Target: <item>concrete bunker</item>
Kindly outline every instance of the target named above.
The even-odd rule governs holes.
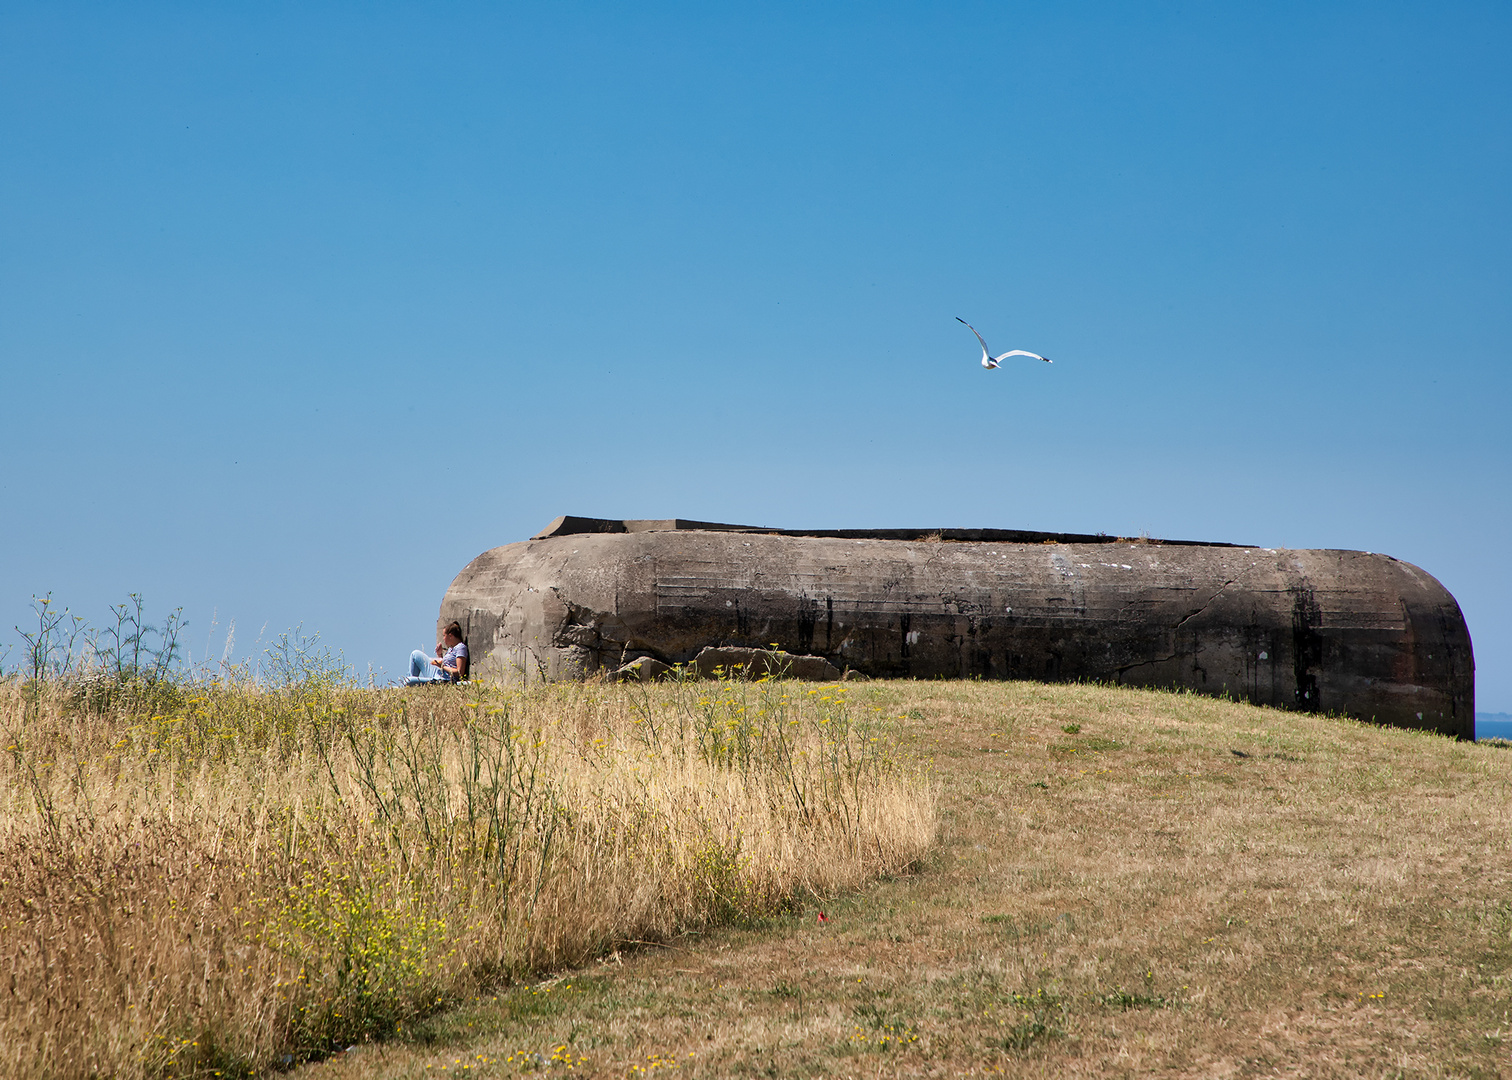
[[[1003,530],[780,530],[680,520],[634,521],[562,517],[531,539],[485,551],[459,573],[442,600],[438,625],[457,619],[466,631],[477,676],[513,683],[614,673],[641,659],[688,665],[705,647],[775,648],[874,677],[1093,680],[1134,686],[1180,688],[1292,709],[1335,712],[1366,720],[1473,739],[1474,663],[1468,628],[1453,596],[1427,572],[1388,556],[1357,551],[1272,549],[1239,545]]]

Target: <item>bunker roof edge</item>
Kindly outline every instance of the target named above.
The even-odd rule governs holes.
[[[788,529],[677,519],[609,519],[564,515],[555,519],[531,539],[601,533],[631,533],[685,531],[731,532],[800,537],[918,541],[930,539],[953,542],[1037,543],[1052,542],[1074,544],[1136,542],[1157,545],[1199,547],[1253,547],[1257,545],[1205,541],[1123,537],[1104,534],[1088,534],[1049,532],[1033,530],[940,528],[932,529]]]

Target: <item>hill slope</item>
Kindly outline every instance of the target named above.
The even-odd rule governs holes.
[[[361,1049],[320,1067],[324,1077],[399,1077],[462,1069],[490,1076],[572,1060],[576,1076],[676,1070],[682,1076],[1140,1075],[1247,1076],[1506,1075],[1512,1036],[1512,867],[1507,796],[1512,750],[1190,696],[1105,688],[1030,684],[870,683],[850,692],[898,716],[934,763],[941,788],[942,836],[927,869],[827,904],[824,924],[814,910],[662,947],[630,949],[587,970],[506,992],[436,1019],[410,1043]]]

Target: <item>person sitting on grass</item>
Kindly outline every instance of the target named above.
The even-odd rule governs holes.
[[[467,677],[469,662],[468,649],[463,639],[460,624],[454,621],[445,628],[442,642],[435,647],[435,658],[427,657],[423,651],[417,649],[412,652],[410,662],[410,674],[403,684],[409,686],[443,682],[459,682]]]

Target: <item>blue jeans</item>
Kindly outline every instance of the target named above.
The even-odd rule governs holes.
[[[434,660],[421,650],[412,651],[410,659],[410,675],[404,680],[404,684],[409,686],[450,681],[449,677]]]

